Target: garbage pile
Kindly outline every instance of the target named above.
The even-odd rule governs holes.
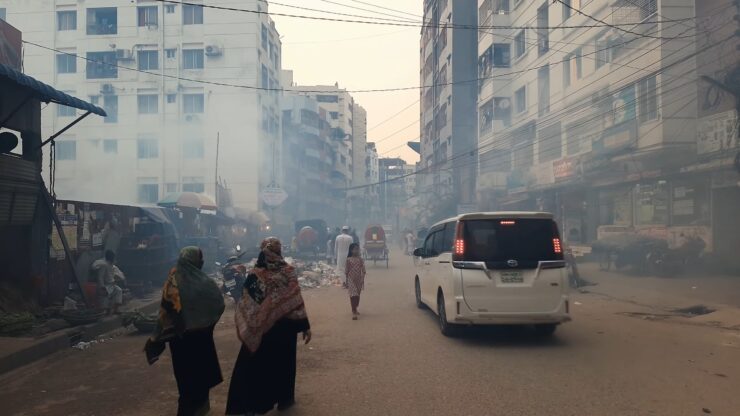
[[[304,289],[308,289],[331,286],[341,286],[342,282],[341,278],[336,272],[334,267],[323,261],[307,261],[295,260],[291,258],[286,258],[287,262],[295,267],[297,273],[300,286]]]

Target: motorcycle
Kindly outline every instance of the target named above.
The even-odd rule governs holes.
[[[240,261],[241,257],[247,252],[241,252],[241,248],[238,244],[235,249],[238,254],[229,258],[223,266],[220,262],[214,263],[219,267],[221,267],[221,273],[223,277],[222,293],[230,295],[234,299],[235,303],[238,303],[241,297],[244,284],[246,280],[246,269]]]

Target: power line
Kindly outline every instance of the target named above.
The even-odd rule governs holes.
[[[279,13],[256,10],[252,10],[221,6],[208,5],[172,0],[153,0],[158,2],[172,4],[178,4],[227,11],[287,17],[312,20],[377,25],[402,26],[406,27],[468,29],[472,30],[489,29],[570,29],[583,28],[624,26],[651,25],[658,23],[669,23],[692,20],[689,18],[666,21],[640,22],[623,23],[612,25],[596,24],[592,25],[554,26],[513,26],[501,25],[487,26],[444,24],[429,24],[422,22],[417,22],[413,23],[405,20],[393,21],[390,19],[384,19],[384,21],[375,21],[344,19],[316,16],[299,15],[286,13]]]
[[[381,9],[390,11],[411,16],[418,18],[422,18],[424,16],[420,16],[416,14],[403,11],[386,7],[362,1],[356,0],[349,0],[353,2],[366,5],[374,7]]]
[[[663,37],[659,37],[647,35],[642,34],[628,29],[624,29],[618,26],[628,26],[630,25],[616,24],[611,24],[595,17],[589,14],[585,13],[577,8],[572,7],[571,5],[567,3],[562,0],[553,0],[556,2],[561,4],[565,7],[571,10],[603,25],[623,32],[639,36],[649,37],[655,39],[666,39]],[[646,22],[648,21],[643,21],[643,24],[654,24],[659,22],[654,21]]]
[[[317,12],[326,14],[367,19],[372,19],[381,21],[396,22],[405,22],[414,23],[411,19],[401,18],[404,20],[397,20],[399,16],[387,15],[397,18],[395,19],[390,19],[373,16],[350,14],[332,11],[292,5],[265,0],[257,0],[266,4],[279,6],[301,10]],[[279,15],[279,14],[267,12],[268,14]],[[331,2],[327,1],[328,3],[339,4]],[[211,7],[209,6],[203,5],[203,7]],[[306,18],[311,18],[311,16],[306,16]],[[365,10],[364,8],[359,10]]]
[[[387,13],[367,9],[349,5],[333,1],[327,0],[318,0],[325,3],[332,4],[352,9],[364,11],[381,15],[388,16],[396,18],[399,18],[410,21],[408,18]]]
[[[368,132],[378,127],[395,118],[401,114],[408,109],[420,102],[420,99],[417,99],[417,100],[400,110],[396,112],[396,113],[380,122],[367,129]]]

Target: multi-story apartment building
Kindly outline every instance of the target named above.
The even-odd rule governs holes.
[[[260,210],[259,192],[262,187],[280,183],[280,96],[281,42],[274,24],[267,14],[229,12],[193,4],[179,4],[145,0],[88,0],[81,2],[70,0],[0,0],[9,21],[25,31],[26,40],[42,46],[25,45],[26,72],[62,90],[84,97],[106,109],[108,117],[103,120],[87,118],[70,133],[59,138],[56,147],[56,191],[64,198],[124,203],[155,203],[167,193],[181,191],[215,193],[217,174],[232,188],[234,205],[253,210]],[[80,115],[76,111],[51,105],[44,113],[43,122],[47,136]],[[235,7],[267,11],[266,1],[214,0],[206,5]]]
[[[424,20],[427,25],[422,29],[420,53],[421,104],[420,125],[422,173],[419,179],[423,181],[420,196],[424,201],[426,220],[431,222],[455,214],[457,205],[469,204],[475,201],[476,105],[476,33],[475,29],[477,12],[475,1],[424,0]],[[454,28],[461,25],[468,28]]]
[[[697,95],[697,71],[720,56],[698,60],[694,51],[710,49],[716,54],[723,35],[716,30],[728,19],[718,3],[676,0],[587,0],[555,2],[540,0],[478,0],[480,26],[510,28],[479,31],[479,184],[479,209],[538,209],[556,212],[566,239],[572,244],[586,243],[615,232],[643,233],[666,238],[671,245],[681,244],[685,237],[695,235],[705,239],[711,251],[711,179],[705,175],[690,174],[688,167],[697,160],[697,109],[705,98]],[[714,10],[695,22],[694,18],[700,7]],[[738,58],[734,46],[725,48],[725,53]],[[697,36],[696,24],[707,24]]]
[[[336,84],[332,86],[291,86],[286,88],[297,94],[309,96],[318,102],[320,106],[326,110],[329,116],[328,121],[333,130],[332,135],[335,145],[337,156],[332,176],[336,189],[343,189],[350,186],[353,182],[354,165],[353,160],[353,132],[354,122],[353,118],[354,100],[350,94],[344,89],[340,88]]]
[[[343,195],[335,190],[330,177],[335,165],[337,155],[332,137],[332,130],[327,120],[328,114],[313,97],[291,93],[287,93],[283,100],[283,146],[285,158],[284,163],[285,187],[288,197],[283,207],[285,214],[294,221],[315,218],[333,219],[345,217]]]

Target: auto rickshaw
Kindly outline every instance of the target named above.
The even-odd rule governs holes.
[[[374,265],[376,265],[378,261],[385,261],[387,269],[389,266],[389,252],[387,244],[385,232],[382,226],[378,225],[368,226],[365,232],[365,238],[363,254],[366,261],[372,260]]]

